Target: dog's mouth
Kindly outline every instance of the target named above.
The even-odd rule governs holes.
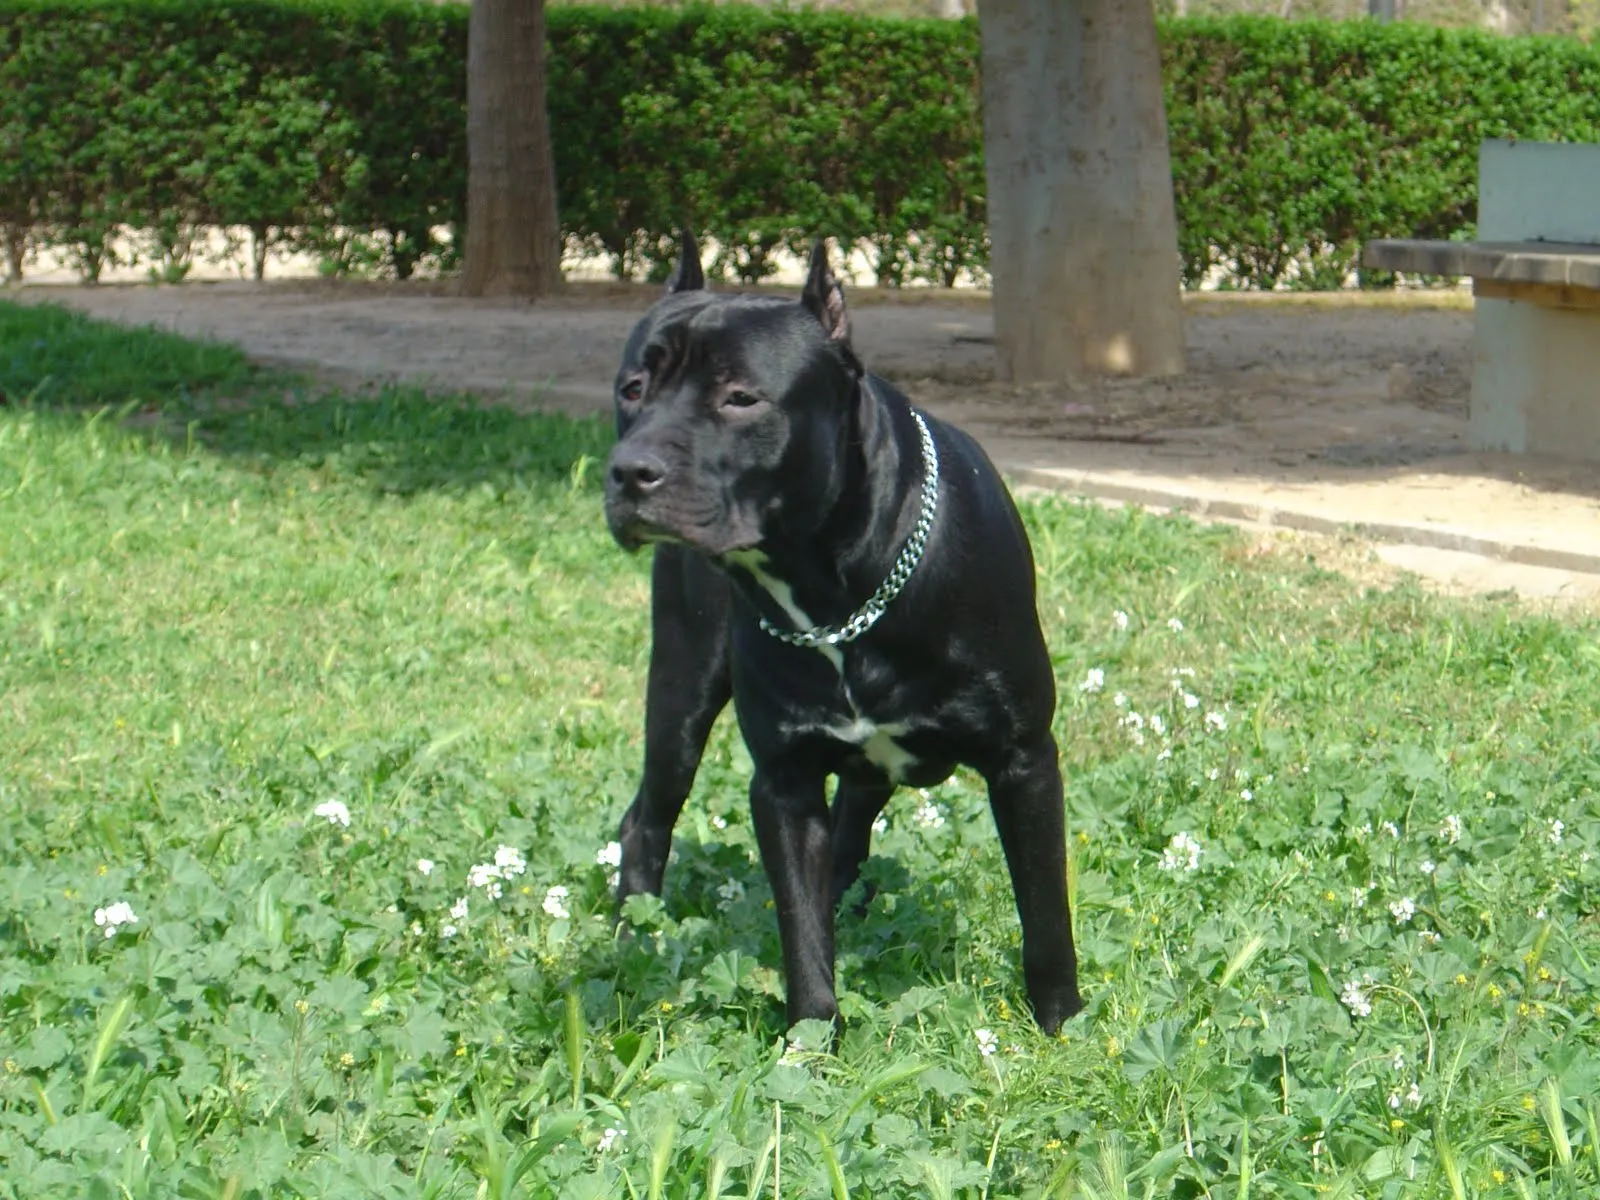
[[[648,545],[681,543],[682,539],[668,530],[644,521],[635,519],[622,524],[611,522],[611,531],[614,539],[622,549],[631,553],[636,552]]]
[[[731,554],[757,548],[760,544],[759,536],[744,536],[738,531],[721,524],[713,525],[675,521],[646,513],[626,503],[614,504],[608,503],[606,511],[608,525],[614,539],[620,547],[631,553],[650,545],[665,544],[682,546],[712,559],[719,559]]]

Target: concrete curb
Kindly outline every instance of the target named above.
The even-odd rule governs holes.
[[[1343,521],[1314,512],[1214,495],[1157,484],[1136,484],[1094,472],[1018,465],[1001,461],[997,463],[1002,473],[1022,484],[1141,506],[1168,509],[1194,515],[1324,535],[1352,535],[1371,540],[1461,552],[1523,565],[1551,568],[1584,574],[1600,575],[1600,552],[1590,553],[1483,536],[1458,528],[1400,522]]]

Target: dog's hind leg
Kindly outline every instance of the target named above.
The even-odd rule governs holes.
[[[986,775],[991,807],[1009,868],[1022,929],[1024,977],[1037,1022],[1046,1033],[1054,1033],[1061,1023],[1081,1009],[1067,891],[1065,825],[1062,779],[1054,739],[1047,733],[1015,749]]]
[[[833,862],[832,883],[832,900],[836,911],[845,894],[857,880],[870,851],[873,825],[896,789],[892,783],[870,783],[840,779],[834,795],[830,815]],[[858,916],[872,900],[870,886],[856,909]]]
[[[663,545],[656,550],[652,573],[652,643],[647,685],[644,764],[640,787],[621,823],[619,838],[622,850],[617,903],[636,893],[660,894],[674,826],[692,786],[712,725],[731,697],[728,636],[730,596],[727,580],[701,557],[679,547]]]

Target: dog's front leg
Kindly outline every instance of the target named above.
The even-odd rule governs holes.
[[[1048,733],[1016,748],[987,776],[991,807],[1008,864],[1022,929],[1024,978],[1038,1024],[1049,1034],[1081,1009],[1066,882],[1063,788],[1055,741]]]
[[[696,774],[712,726],[731,696],[728,643],[730,596],[727,580],[698,555],[675,545],[657,548],[652,570],[652,645],[646,693],[645,752],[640,788],[621,822],[619,838],[622,850],[617,903],[636,893],[661,894],[673,830]]]
[[[786,978],[788,1024],[807,1019],[836,1020],[838,1012],[834,986],[834,916],[831,891],[832,855],[829,815],[822,774],[794,764],[775,768],[758,765],[751,787],[752,818],[762,858],[775,898]]]

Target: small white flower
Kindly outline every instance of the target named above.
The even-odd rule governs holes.
[[[945,819],[936,804],[929,802],[923,805],[917,810],[916,819],[921,826],[927,828],[940,828],[944,823]]]
[[[1244,801],[1249,802],[1253,801],[1254,797],[1253,791],[1248,788],[1240,790],[1240,796]]]
[[[1354,1017],[1368,1017],[1372,1011],[1370,996],[1360,980],[1349,980],[1341,993],[1340,1000]]]
[[[1192,872],[1198,869],[1203,849],[1195,838],[1187,832],[1181,832],[1174,835],[1164,851],[1159,865],[1162,870],[1172,872]]]
[[[1450,844],[1460,843],[1463,831],[1463,826],[1461,816],[1454,814],[1450,814],[1445,817],[1440,829],[1439,836]]]
[[[1152,731],[1159,736],[1165,736],[1165,723],[1162,717],[1159,713],[1152,713],[1149,718],[1149,725]]]
[[[469,908],[468,897],[462,895],[452,906],[449,911],[451,918],[456,921],[463,921],[467,919]]]
[[[329,823],[347,827],[351,825],[351,815],[349,809],[341,800],[331,799],[321,803],[314,808],[313,815],[319,817],[325,818]]]
[[[1428,945],[1436,945],[1441,941],[1441,937],[1436,931],[1428,930],[1421,930],[1418,935],[1423,944]]]
[[[1129,702],[1129,698],[1125,693],[1118,691],[1113,697],[1113,703],[1118,708],[1125,708]]]
[[[426,858],[419,858],[415,865],[418,872],[425,876],[430,876],[435,867],[434,861]]]
[[[717,891],[720,898],[719,907],[722,911],[726,911],[745,898],[746,892],[742,882],[730,876],[726,882],[718,886]]]
[[[1397,1049],[1391,1061],[1391,1069],[1397,1073],[1403,1071],[1405,1066],[1405,1060],[1403,1052]]]
[[[569,894],[567,887],[556,885],[549,888],[542,903],[543,910],[549,915],[558,919],[565,919],[569,917],[570,913],[566,905]]]
[[[1105,673],[1103,669],[1098,667],[1089,669],[1084,680],[1079,686],[1080,692],[1091,693],[1097,693],[1102,690],[1105,682]]]
[[[1400,835],[1397,825],[1392,821],[1384,821],[1381,825],[1381,831],[1398,840]]]
[[[713,828],[719,831],[727,830],[728,824],[727,819],[719,815],[713,815],[710,819],[710,823]]]
[[[998,1038],[991,1030],[984,1028],[976,1029],[974,1034],[980,1050],[980,1054],[984,1057],[992,1056],[998,1048]]]
[[[1414,1107],[1420,1105],[1421,1099],[1420,1088],[1418,1082],[1413,1081],[1406,1095],[1405,1100],[1408,1105]]]
[[[421,936],[424,931],[424,926],[420,920],[413,920],[409,928],[410,933],[414,936]]]
[[[1143,730],[1145,723],[1143,716],[1135,711],[1131,711],[1118,719],[1118,724],[1136,731]]]
[[[1353,907],[1360,908],[1364,907],[1368,893],[1372,890],[1374,885],[1369,884],[1364,887],[1359,887],[1352,888],[1351,899]]]
[[[1388,906],[1396,924],[1401,925],[1408,923],[1414,916],[1416,912],[1414,900],[1410,897],[1405,897],[1392,902]]]
[[[1164,761],[1168,760],[1173,756],[1170,747],[1162,750],[1157,756],[1157,761]]]
[[[526,863],[521,851],[509,845],[499,845],[495,854],[495,866],[500,870],[502,877],[508,880],[523,873],[526,869]]]
[[[1397,1091],[1391,1091],[1388,1098],[1388,1105],[1392,1111],[1397,1111],[1401,1108],[1402,1100],[1400,1093]]]
[[[1125,611],[1117,610],[1113,614],[1113,623],[1118,632],[1125,632],[1129,628],[1130,620],[1129,616]]]
[[[501,898],[502,894],[502,884],[497,880],[491,880],[484,885],[484,890],[487,898],[491,900],[497,900]]]
[[[619,842],[611,841],[597,852],[596,861],[597,865],[612,867],[620,867],[622,856],[622,849]]]
[[[1207,779],[1211,781],[1217,781],[1220,777],[1220,769],[1213,767],[1207,773]]]
[[[1565,827],[1564,822],[1558,819],[1551,819],[1548,823],[1548,840],[1554,845],[1562,843]]]
[[[1246,768],[1241,767],[1235,769],[1234,776],[1235,781],[1241,783],[1247,783],[1251,778],[1251,772]]]
[[[440,930],[440,937],[443,939],[449,939],[455,937],[459,931],[457,926],[452,923],[445,923]]]
[[[1183,702],[1186,709],[1191,710],[1198,708],[1200,704],[1200,698],[1192,693],[1185,691],[1183,694]]]
[[[1536,920],[1543,920],[1547,919],[1548,914],[1545,906],[1541,905],[1535,912],[1534,915]]]
[[[608,1127],[604,1130],[597,1147],[598,1152],[603,1153],[609,1152],[618,1141],[626,1137],[626,1130],[619,1129],[612,1127]]]
[[[118,901],[105,908],[97,908],[94,913],[94,924],[103,928],[105,938],[109,939],[114,937],[122,926],[138,923],[138,919],[128,901]]]
[[[1424,859],[1419,865],[1419,869],[1423,874],[1431,876],[1435,873],[1437,866],[1431,859]]]
[[[473,865],[469,870],[468,877],[468,887],[473,888],[483,888],[487,890],[493,882],[502,878],[502,873],[500,867],[494,864],[485,864],[481,863]]]
[[[1184,628],[1183,622],[1178,617],[1173,617],[1168,620],[1167,625],[1170,631],[1177,633],[1183,632]]]
[[[886,818],[880,816],[872,823],[872,830],[875,835],[881,835],[887,832],[888,826],[888,822]]]

